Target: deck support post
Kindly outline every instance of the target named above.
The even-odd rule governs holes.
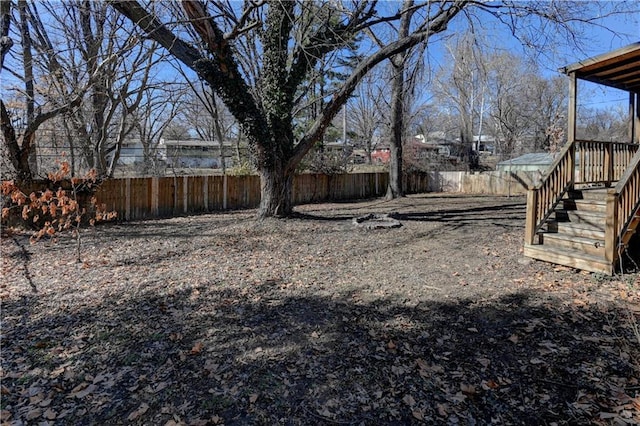
[[[636,108],[637,94],[630,92],[629,95],[628,118],[629,118],[628,129],[628,135],[630,143],[636,143],[636,131],[637,131],[636,127],[637,123],[636,124],[637,117],[636,112]]]
[[[617,229],[617,221],[618,213],[617,208],[618,206],[616,193],[615,189],[610,189],[607,191],[606,206],[605,235],[605,259],[612,267],[615,260],[616,254],[618,236],[616,231]]]
[[[534,188],[530,188],[527,193],[527,206],[526,210],[525,231],[525,243],[531,245],[535,244],[536,234],[536,227],[537,219],[536,215],[537,209],[537,192]]]
[[[570,189],[572,190],[576,181],[575,176],[575,143],[576,137],[577,115],[577,101],[578,89],[576,73],[571,73],[569,77],[570,83],[569,92],[568,119],[568,123],[567,142],[570,143],[572,148],[570,152],[569,161],[569,170],[570,176],[569,175]]]

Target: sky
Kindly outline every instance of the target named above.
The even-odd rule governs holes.
[[[596,21],[597,25],[591,25],[587,27],[584,44],[577,48],[561,41],[551,44],[543,52],[537,51],[535,59],[545,77],[563,76],[559,69],[566,66],[640,41],[640,1],[638,7],[638,13],[605,17]],[[579,106],[597,109],[615,108],[619,105],[626,105],[628,101],[628,94],[619,90],[607,88],[591,83],[582,81],[578,83],[578,92],[587,95],[578,98]],[[506,29],[504,25],[497,23],[495,19],[485,19],[482,24],[482,28],[477,28],[478,32],[483,33],[491,47],[507,50],[525,55],[531,55],[532,51],[526,51],[520,42],[513,37]],[[435,68],[439,67],[444,57],[444,44],[441,40],[429,44],[429,53],[432,64]],[[599,2],[604,4],[613,2]]]

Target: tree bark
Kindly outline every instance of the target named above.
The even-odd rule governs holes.
[[[403,140],[405,131],[404,112],[404,95],[405,85],[404,76],[406,61],[409,50],[405,50],[391,57],[391,63],[394,74],[392,78],[391,120],[392,136],[390,147],[389,182],[386,197],[388,199],[392,199],[404,197],[403,178]],[[400,26],[398,30],[398,37],[400,40],[407,37],[409,34],[412,12],[407,12],[401,19]],[[411,10],[413,6],[413,0],[405,0],[403,6],[403,10]]]
[[[404,108],[403,96],[404,88],[404,62],[400,67],[392,66],[395,72],[392,83],[392,99],[391,112],[392,136],[390,143],[389,183],[387,190],[386,199],[392,199],[399,198],[404,196],[403,180],[403,147],[404,125],[404,116],[403,112]]]
[[[292,213],[293,209],[292,191],[294,174],[285,170],[282,164],[278,164],[271,167],[265,167],[260,170],[261,190],[261,200],[258,215],[260,218],[271,217],[284,217],[288,216]]]

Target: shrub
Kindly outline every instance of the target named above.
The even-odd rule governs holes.
[[[117,216],[116,212],[108,212],[104,204],[98,204],[97,199],[93,196],[99,185],[96,172],[92,170],[82,178],[70,177],[70,164],[65,161],[60,164],[59,170],[48,175],[49,185],[58,187],[54,190],[48,187],[44,190],[32,191],[23,191],[14,180],[3,181],[1,187],[2,199],[2,223],[4,228],[9,224],[11,219],[17,217],[25,225],[35,231],[30,238],[31,243],[35,243],[45,237],[54,238],[63,231],[70,231],[76,239],[77,247],[77,259],[80,263],[80,227],[85,221],[93,226],[97,221],[110,220]]]

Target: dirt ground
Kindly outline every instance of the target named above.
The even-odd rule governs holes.
[[[74,242],[67,238],[30,245],[27,236],[17,235],[2,238],[2,352],[2,424],[294,425],[331,424],[565,425],[569,424],[640,424],[640,278],[636,272],[609,278],[523,258],[524,199],[425,194],[399,200],[298,206],[294,219],[255,221],[255,210],[161,220],[105,225],[82,232],[83,263],[75,263]],[[392,213],[402,224],[401,228],[369,230],[354,226],[352,218],[369,213]]]

